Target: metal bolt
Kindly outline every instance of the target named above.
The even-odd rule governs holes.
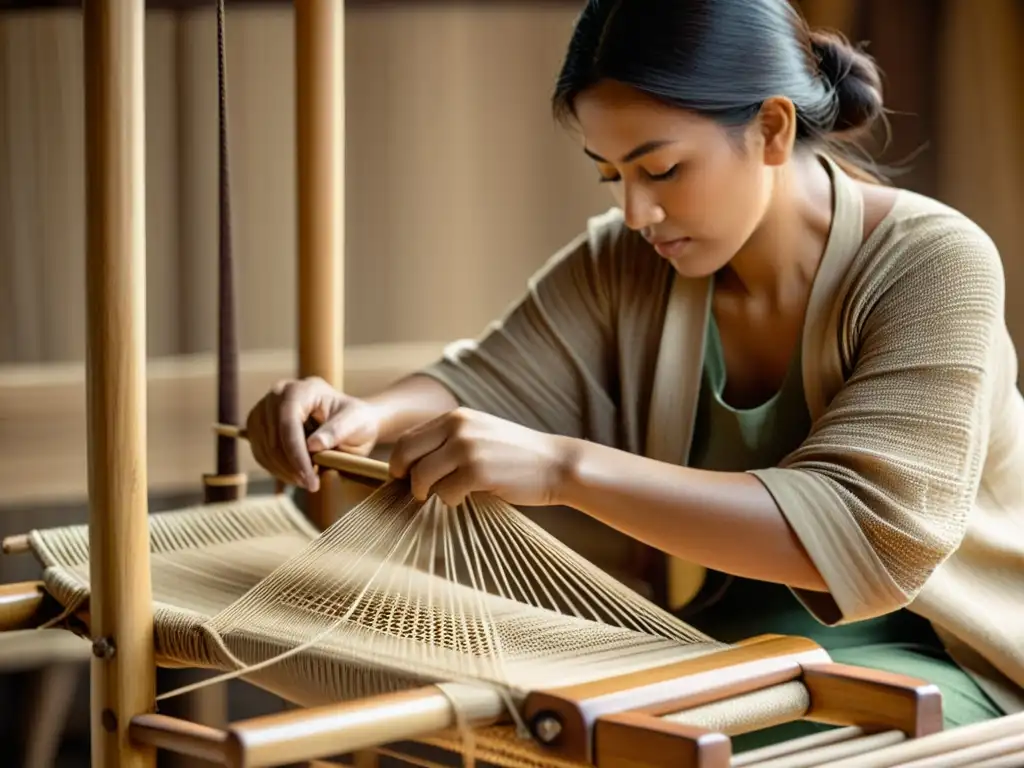
[[[548,715],[540,718],[535,722],[534,729],[536,737],[543,743],[550,744],[558,738],[562,731],[562,724],[556,717]]]
[[[99,658],[109,660],[115,655],[116,651],[115,645],[112,638],[105,637],[94,640],[92,647],[93,655]]]

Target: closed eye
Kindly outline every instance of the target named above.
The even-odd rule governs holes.
[[[668,180],[675,176],[678,170],[679,166],[678,164],[674,165],[666,171],[660,174],[647,174],[650,179],[654,181],[661,181]]]
[[[648,178],[653,181],[666,181],[672,179],[677,175],[679,168],[679,164],[675,164],[665,172],[659,174],[645,173]],[[612,183],[620,181],[621,177],[618,174],[610,176],[599,175],[599,183]]]

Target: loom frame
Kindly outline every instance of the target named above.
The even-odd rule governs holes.
[[[91,734],[93,766],[155,767],[156,747],[130,737],[131,721],[151,710],[157,692],[149,549],[146,451],[145,244],[145,205],[144,0],[85,0],[83,4],[87,195],[87,320],[86,386],[88,406],[89,521],[91,594],[88,620],[95,647],[91,667]],[[338,388],[342,387],[344,188],[344,3],[340,0],[295,0],[297,170],[298,176],[299,376],[320,376]],[[326,472],[321,492],[311,497],[310,516],[322,531],[339,489],[337,474]]]
[[[155,767],[158,748],[229,766],[274,766],[356,751],[450,727],[452,715],[449,699],[430,687],[357,701],[265,716],[214,728],[152,712],[159,664],[153,641],[146,460],[144,69],[144,0],[84,0],[86,86],[87,246],[87,357],[90,571],[91,595],[88,608],[77,617],[93,639],[91,725],[93,766]],[[344,4],[342,0],[294,0],[296,41],[299,268],[299,377],[319,376],[342,389],[344,250]],[[604,766],[664,765],[667,756],[694,765],[729,757],[722,735],[691,727],[659,725],[656,717],[682,704],[681,699],[643,698],[641,686],[610,709],[601,697],[626,692],[620,680],[535,694],[534,715],[561,708],[563,724],[575,713],[590,721],[581,730],[609,748]],[[814,664],[813,647],[794,638],[782,638],[797,645],[790,662],[764,672],[761,681],[801,678],[812,691],[811,714],[826,722],[843,723],[850,718],[842,697],[863,694],[862,706],[881,705],[880,722],[920,737],[935,730],[935,689],[900,677],[869,674],[832,664]],[[6,628],[35,625],[48,597],[39,584],[0,586],[0,623]],[[343,460],[323,474],[322,491],[311,496],[310,517],[321,531],[330,525],[346,464]],[[629,741],[642,732],[657,755],[635,755]],[[229,473],[207,476],[210,489],[245,482]],[[588,738],[576,739],[571,757],[592,760]],[[405,733],[382,736],[380,724],[400,722]],[[997,740],[1011,721],[989,726],[984,732]],[[743,690],[751,690],[756,682],[750,675]],[[658,684],[674,680],[664,670]],[[775,659],[788,659],[780,646]],[[747,646],[772,639],[754,638]]]

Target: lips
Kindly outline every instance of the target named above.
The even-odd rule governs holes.
[[[653,246],[659,255],[664,258],[669,259],[680,256],[693,240],[691,238],[685,237],[672,240],[664,240],[652,243]]]

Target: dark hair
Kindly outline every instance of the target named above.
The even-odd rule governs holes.
[[[881,76],[873,60],[838,34],[812,31],[788,0],[589,0],[576,23],[553,96],[555,116],[564,120],[574,115],[574,101],[580,93],[601,80],[616,80],[669,104],[713,118],[725,126],[743,126],[753,119],[765,100],[776,95],[789,98],[795,106],[798,124],[796,140],[831,146],[852,145],[883,115]]]

